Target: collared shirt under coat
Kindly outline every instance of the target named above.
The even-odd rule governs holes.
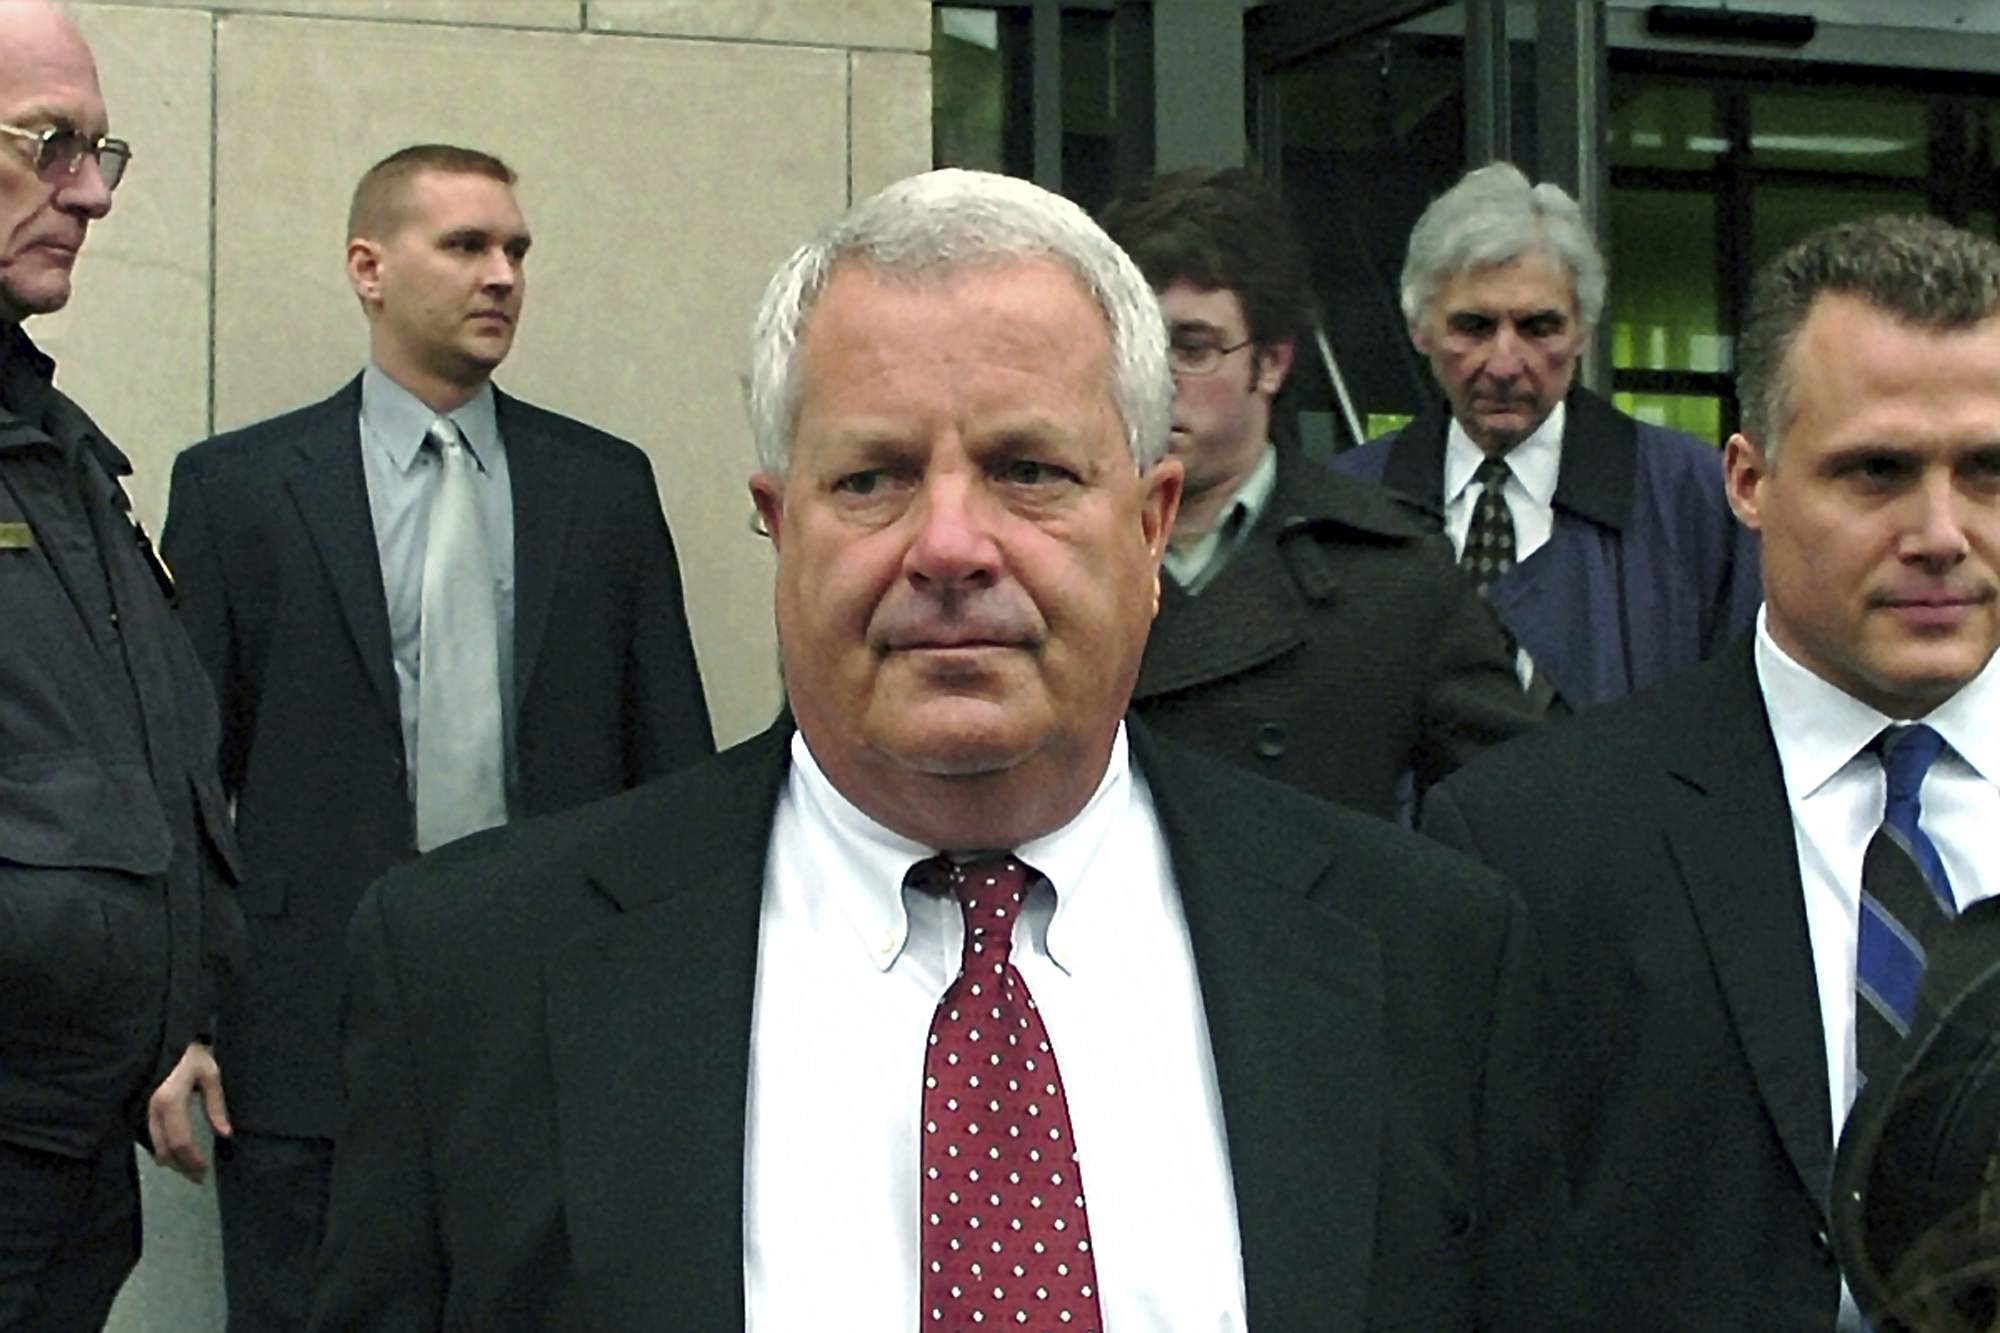
[[[442,476],[441,458],[425,441],[433,421],[445,416],[458,427],[477,465],[472,475],[494,575],[502,728],[510,809],[517,805],[518,767],[514,742],[515,551],[513,501],[506,449],[497,425],[492,386],[487,382],[471,399],[449,413],[437,413],[371,362],[362,372],[360,432],[364,472],[382,573],[411,793],[417,780],[423,578],[431,504]]]
[[[754,1333],[828,1326],[880,1329],[918,1328],[922,1079],[926,1036],[939,998],[959,972],[963,922],[956,902],[902,887],[909,866],[938,853],[875,823],[836,790],[795,734],[790,775],[775,814],[761,917],[745,1147],[745,1260],[748,1327]],[[1064,827],[1012,850],[1052,884],[1033,888],[1016,923],[1013,957],[1049,1029],[1074,1130],[1106,1326],[1129,1333],[1217,1333],[1245,1328],[1243,1278],[1232,1180],[1208,1027],[1185,919],[1150,794],[1129,759],[1122,724],[1104,776],[1087,805]]]

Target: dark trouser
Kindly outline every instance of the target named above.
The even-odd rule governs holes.
[[[324,1231],[333,1155],[332,1140],[238,1133],[233,1139],[217,1141],[217,1183],[229,1333],[303,1333],[310,1307],[318,1251]]]
[[[128,1140],[116,1140],[93,1157],[75,1158],[0,1143],[0,1328],[9,1333],[94,1333],[101,1329],[120,1287],[139,1259],[141,1236],[135,1146]]]

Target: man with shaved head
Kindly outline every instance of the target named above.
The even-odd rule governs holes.
[[[82,411],[52,387],[53,364],[21,330],[24,319],[63,308],[89,224],[107,214],[131,150],[106,134],[107,114],[90,50],[68,16],[42,0],[0,2],[0,1000],[0,1328],[48,1333],[99,1328],[139,1249],[139,1203],[132,1135],[148,1139],[161,1160],[198,1182],[207,1164],[190,1131],[189,1097],[198,1091],[219,1128],[227,1128],[216,1065],[198,1036],[206,1030],[211,976],[236,931],[229,816],[213,770],[216,712],[202,669],[170,613],[171,583],[134,521],[118,479],[131,466]]]
[[[337,1057],[338,1004],[346,927],[365,886],[396,864],[476,830],[585,803],[708,756],[713,746],[672,544],[648,458],[632,443],[515,398],[493,384],[523,314],[531,236],[507,163],[480,149],[431,142],[398,149],[362,173],[350,207],[345,270],[369,329],[369,364],[330,398],[188,448],[175,463],[164,548],[182,580],[187,628],[215,683],[222,710],[221,774],[243,834],[246,947],[217,1013],[217,1050],[230,1071],[235,1133],[217,1156],[229,1333],[295,1333],[304,1323],[342,1099]]]

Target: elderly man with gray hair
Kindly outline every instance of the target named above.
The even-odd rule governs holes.
[[[1412,341],[1429,359],[1446,402],[1428,407],[1406,426],[1337,458],[1340,467],[1409,494],[1429,510],[1460,552],[1461,564],[1482,589],[1537,671],[1571,708],[1588,707],[1631,692],[1676,669],[1707,658],[1752,619],[1759,597],[1755,542],[1730,516],[1718,449],[1692,435],[1635,420],[1571,381],[1603,311],[1605,266],[1577,205],[1558,185],[1532,184],[1512,164],[1494,163],[1474,170],[1427,208],[1412,231],[1400,296]]]
[[[346,1067],[351,1112],[339,1144],[316,1329],[754,1329],[1541,1330],[1562,1325],[1576,1302],[1549,1105],[1536,1065],[1533,970],[1521,909],[1496,878],[1416,836],[1153,739],[1126,717],[1182,482],[1166,447],[1172,396],[1165,325],[1147,280],[1078,208],[1023,181],[942,171],[901,182],[837,220],[779,269],[756,319],[750,401],[760,463],[749,490],[777,552],[775,610],[789,709],[772,729],[701,766],[583,810],[473,836],[383,880],[355,918]]]

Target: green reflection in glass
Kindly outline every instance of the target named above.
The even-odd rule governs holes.
[[[932,59],[934,165],[967,167],[995,171],[1004,171],[1004,106],[1005,68],[996,11],[955,6],[933,7]]]
[[[1716,371],[1728,369],[1718,324],[1716,288],[1715,200],[1709,194],[1628,188],[1613,190],[1608,203],[1613,283],[1606,320],[1614,365],[1622,367]]]
[[[1614,406],[1640,421],[1686,431],[1706,441],[1720,444],[1721,404],[1715,397],[1690,395],[1622,393],[1613,394]]]
[[[1753,265],[1761,265],[1792,243],[1825,226],[1882,213],[1925,214],[1929,212],[1928,195],[1919,189],[1866,191],[1848,188],[1759,185],[1753,188],[1751,258]]]
[[[1665,83],[1634,89],[1630,84],[1614,84],[1612,105],[1607,127],[1607,155],[1612,165],[1683,170],[1708,170],[1728,145],[1716,126],[1715,98],[1709,89],[1695,85]]]
[[[1751,96],[1752,160],[1759,167],[1787,167],[1919,178],[1928,178],[1929,110],[1925,102],[1906,97],[1759,92]]]

